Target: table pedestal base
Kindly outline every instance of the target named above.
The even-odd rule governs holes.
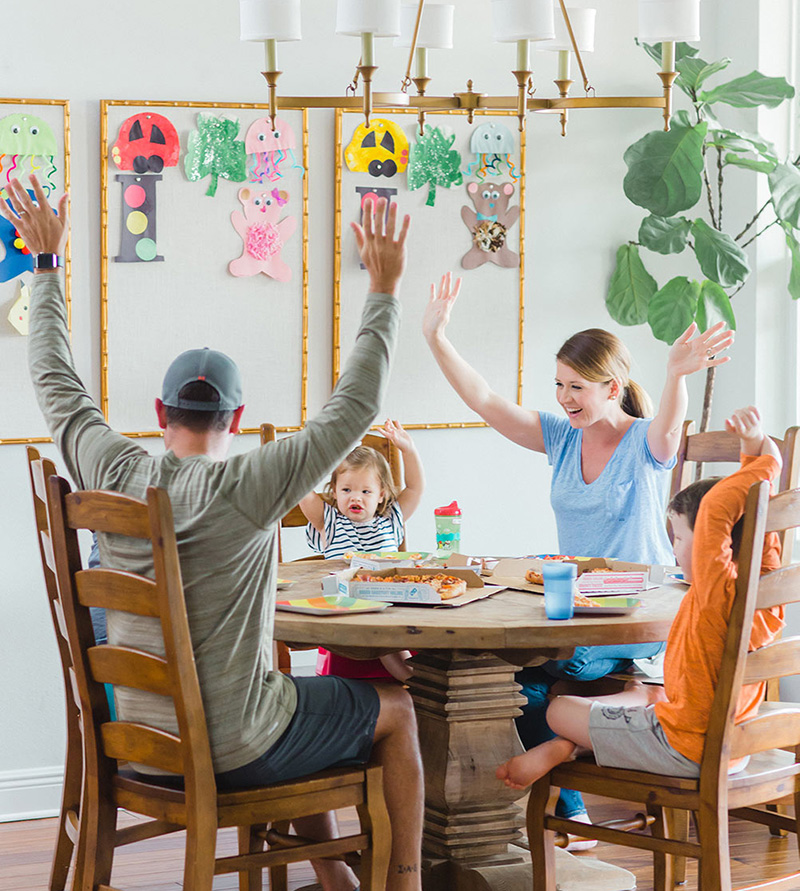
[[[423,859],[431,862],[425,873],[425,891],[477,891],[481,889],[524,891],[531,886],[529,861],[519,848],[509,846],[520,837],[524,819],[521,809],[513,803],[524,794],[507,788],[495,778],[496,766],[522,751],[513,722],[525,700],[514,680],[514,667],[492,655],[457,651],[421,654],[413,658],[414,674],[408,683],[415,706],[425,774],[425,812]]]

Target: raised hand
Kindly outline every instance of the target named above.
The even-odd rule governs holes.
[[[387,419],[384,425],[381,429],[383,436],[402,451],[413,447],[413,442],[410,436],[398,421]]]
[[[363,205],[362,224],[351,223],[356,239],[361,259],[370,276],[370,291],[394,294],[404,271],[406,260],[406,239],[410,224],[410,216],[405,214],[399,234],[395,240],[397,212],[397,204],[392,202],[386,215],[386,198],[379,198],[375,207],[371,198],[367,198]]]
[[[755,406],[749,406],[734,411],[730,418],[726,419],[725,426],[727,431],[736,435],[740,438],[743,452],[747,454],[757,454],[764,439],[764,434],[761,424],[760,414]]]
[[[669,373],[679,376],[685,376],[706,368],[723,364],[730,361],[730,356],[722,356],[718,354],[730,347],[734,339],[734,332],[725,328],[725,322],[718,322],[706,331],[698,334],[698,325],[694,322],[674,342],[669,352],[667,367]]]
[[[59,201],[57,214],[49,205],[43,190],[36,176],[31,174],[29,178],[35,197],[35,203],[19,180],[12,179],[6,185],[13,207],[0,197],[0,212],[17,230],[32,254],[45,253],[63,254],[69,234],[68,205],[68,198],[65,193]]]
[[[448,272],[441,277],[438,293],[434,284],[431,284],[430,299],[425,309],[423,317],[423,334],[429,342],[437,336],[443,334],[446,327],[449,322],[452,308],[459,294],[462,281],[460,277],[456,279],[455,284],[452,283],[452,273]]]

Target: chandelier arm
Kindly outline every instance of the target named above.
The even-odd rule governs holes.
[[[587,93],[594,90],[588,79],[581,55],[564,0],[559,0],[560,5],[563,16],[568,32],[576,57],[584,83],[584,89]]]
[[[401,92],[407,92],[409,86],[412,82],[411,73],[419,32],[423,10],[425,0],[419,0],[414,29],[411,42],[405,75],[401,83]]]

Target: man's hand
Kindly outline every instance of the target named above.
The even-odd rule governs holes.
[[[404,217],[400,233],[395,241],[394,235],[396,226],[397,208],[396,202],[390,205],[387,220],[385,198],[379,198],[376,208],[368,197],[364,203],[362,219],[364,224],[351,223],[356,239],[361,259],[370,276],[370,290],[374,292],[386,293],[394,295],[405,268],[406,256],[405,244],[410,222],[408,214]]]
[[[59,201],[57,214],[49,205],[43,190],[37,178],[32,173],[29,178],[35,195],[35,203],[20,182],[14,179],[10,180],[6,186],[14,208],[0,197],[0,212],[17,230],[32,254],[45,253],[53,253],[63,255],[69,233],[68,207],[68,195],[63,195]]]

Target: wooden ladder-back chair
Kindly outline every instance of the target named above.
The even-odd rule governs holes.
[[[50,611],[63,672],[66,710],[66,749],[63,785],[55,848],[47,891],[64,891],[74,850],[78,842],[80,806],[83,772],[82,737],[80,712],[73,682],[73,662],[63,610],[57,586],[54,557],[47,510],[47,479],[56,473],[55,464],[50,460],[42,457],[36,448],[27,446],[27,454],[38,541]],[[80,865],[76,856],[75,875],[72,886],[77,889],[80,881]]]
[[[736,590],[698,780],[663,776],[639,771],[600,767],[589,757],[559,765],[533,786],[528,805],[528,835],[531,842],[534,891],[555,891],[553,844],[554,830],[653,851],[656,891],[673,888],[675,859],[688,856],[699,859],[699,891],[731,891],[728,814],[798,834],[798,816],[792,818],[756,807],[792,795],[796,814],[800,815],[800,704],[766,702],[756,717],[734,725],[736,705],[742,686],[800,672],[800,637],[781,639],[748,653],[754,610],[800,601],[800,563],[793,563],[759,576],[765,533],[790,531],[800,526],[800,488],[769,496],[769,482],[753,484],[747,500]],[[650,833],[629,833],[612,824],[587,825],[554,817],[549,808],[555,801],[553,787],[569,788],[626,801],[640,802],[653,821]],[[792,891],[800,886],[800,872],[777,878],[764,868],[762,882],[745,886],[749,889],[768,888],[772,891]],[[693,812],[698,841],[690,842],[683,831],[673,832],[672,815],[685,809]],[[751,755],[750,761],[742,771],[728,776],[729,761]]]
[[[670,499],[693,481],[698,465],[724,463],[738,465],[740,458],[739,438],[733,434],[723,431],[694,432],[695,422],[688,420],[684,422],[675,466],[672,472],[669,494]],[[797,487],[800,483],[800,427],[793,426],[786,429],[783,439],[772,437],[781,452],[783,464],[780,476],[777,482],[777,491],[783,491]],[[791,561],[793,535],[781,536],[783,560],[786,564]]]
[[[214,874],[238,872],[241,891],[254,891],[262,888],[262,869],[269,868],[272,891],[287,891],[286,863],[362,851],[362,888],[383,889],[390,852],[390,830],[382,790],[382,768],[330,769],[297,781],[230,791],[217,791],[208,735],[190,635],[169,498],[163,489],[148,488],[146,503],[114,492],[71,492],[68,482],[53,475],[48,482],[48,505],[58,581],[74,664],[74,674],[83,718],[85,770],[80,826],[84,869],[81,891],[114,891],[110,885],[114,851],[116,846],[183,829],[187,831],[183,888],[187,891],[211,891]],[[76,530],[85,529],[148,540],[152,547],[154,579],[113,569],[82,569]],[[163,636],[164,656],[125,645],[95,645],[89,610],[90,605],[157,619]],[[171,698],[177,718],[178,734],[121,719],[111,723],[104,682],[141,690]],[[290,820],[355,804],[362,822],[360,834],[322,842],[286,837]],[[224,827],[238,827],[239,855],[215,859],[217,830]],[[153,819],[116,830],[119,807]],[[126,762],[169,772],[172,784],[128,769]],[[270,849],[264,850],[263,837],[269,839]]]
[[[397,487],[402,489],[404,482],[402,463],[399,449],[383,436],[374,434],[366,434],[361,441],[363,445],[372,448],[383,456],[389,465],[393,482]],[[284,516],[281,522],[281,528],[307,526],[307,521],[299,506],[295,506]],[[266,423],[261,425],[261,445],[276,441],[276,430],[273,424]],[[282,559],[282,552],[279,530],[279,559]],[[401,545],[401,550],[405,548],[405,537]],[[316,556],[302,559],[319,559]]]

